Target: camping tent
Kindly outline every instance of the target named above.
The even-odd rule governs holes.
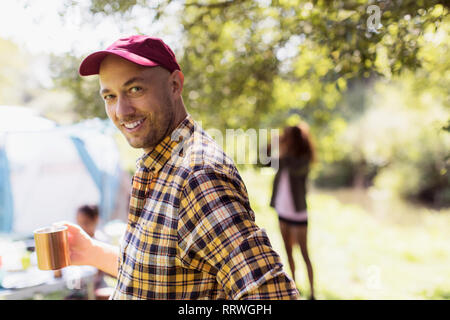
[[[76,209],[83,204],[99,204],[101,220],[105,222],[113,218],[126,219],[126,210],[128,199],[127,188],[120,188],[124,184],[129,186],[130,182],[128,175],[121,169],[118,150],[112,135],[114,130],[107,120],[94,119],[67,126],[59,126],[55,123],[38,115],[29,108],[0,106],[0,232],[29,233],[35,229],[62,220],[74,221]]]

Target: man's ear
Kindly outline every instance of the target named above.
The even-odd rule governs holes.
[[[182,96],[181,95],[183,88],[184,81],[184,77],[183,73],[179,70],[176,70],[170,75],[169,80],[171,85],[172,91],[173,94]]]

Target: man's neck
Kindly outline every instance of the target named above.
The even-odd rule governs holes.
[[[168,131],[168,135],[172,134],[172,133],[187,116],[187,111],[181,99],[180,105],[176,108],[174,109],[176,110],[174,114],[174,120],[171,125]]]

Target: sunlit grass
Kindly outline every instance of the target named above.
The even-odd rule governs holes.
[[[450,248],[448,232],[450,228],[450,210],[439,212],[417,207],[416,211],[400,212],[392,212],[392,217],[376,214],[357,204],[342,202],[328,192],[314,191],[308,196],[309,208],[309,250],[315,273],[316,296],[320,299],[450,299]],[[273,176],[273,172],[267,171],[260,173],[250,170],[241,171],[249,193],[251,203],[256,215],[256,223],[267,231],[274,249],[280,254],[287,272],[290,273],[275,211],[268,206],[269,202]],[[300,287],[305,296],[309,294],[306,270],[298,246],[294,250],[294,257],[297,266],[296,277]],[[388,214],[390,203],[386,202],[383,213]]]

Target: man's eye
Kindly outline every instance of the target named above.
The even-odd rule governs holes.
[[[111,95],[106,95],[102,98],[104,98],[104,100],[109,100],[113,98],[114,96],[110,94]]]
[[[141,87],[132,87],[130,90],[131,93],[136,93],[143,90],[142,89]]]

